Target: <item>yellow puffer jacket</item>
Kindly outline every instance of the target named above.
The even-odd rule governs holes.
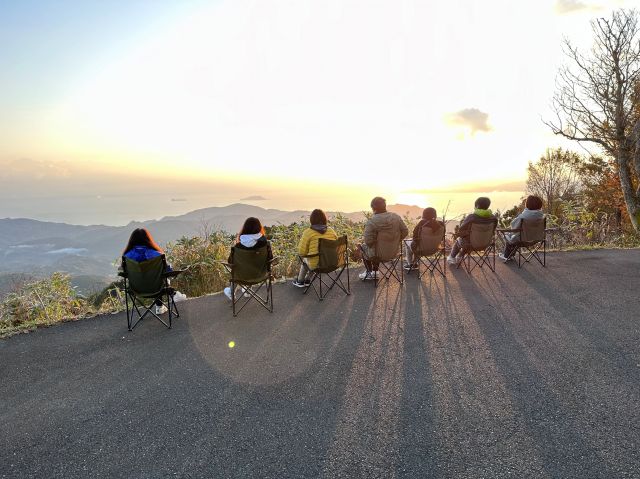
[[[326,232],[322,234],[315,230],[308,228],[304,231],[298,246],[298,253],[302,256],[318,254],[318,240],[321,239],[337,240],[337,233],[331,228],[329,227]],[[317,266],[319,261],[318,257],[307,258],[309,268],[314,270]]]

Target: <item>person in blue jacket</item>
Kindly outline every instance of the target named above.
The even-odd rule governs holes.
[[[146,261],[164,254],[164,252],[156,243],[146,228],[136,228],[131,234],[128,242],[123,254],[124,257],[139,262]],[[167,311],[167,309],[159,300],[156,304],[156,314],[161,314]],[[171,266],[167,264],[166,271],[170,271],[172,270]]]

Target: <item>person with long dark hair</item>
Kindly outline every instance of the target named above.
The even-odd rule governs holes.
[[[154,258],[163,254],[163,250],[156,243],[146,228],[136,228],[131,234],[122,256],[124,256],[135,261],[140,262]]]
[[[240,231],[236,237],[236,248],[252,250],[267,246],[268,256],[268,260],[272,260],[273,256],[271,246],[265,235],[265,231],[259,219],[254,217],[248,217],[245,221]],[[230,299],[232,299],[231,290],[231,286],[224,288],[224,294]],[[233,248],[227,262],[233,263]]]
[[[164,252],[155,241],[147,229],[143,228],[137,228],[131,234],[127,244],[123,252],[123,256],[137,262],[141,262],[149,260],[164,254]],[[156,303],[156,314],[162,314],[168,310],[159,299]],[[186,300],[186,295],[178,291],[174,291],[174,301]],[[171,266],[167,264],[166,271],[172,271]]]

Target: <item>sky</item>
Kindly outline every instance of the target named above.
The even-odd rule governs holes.
[[[540,157],[548,147],[572,146],[553,136],[541,120],[549,117],[556,73],[563,60],[561,45],[564,36],[583,47],[590,46],[590,20],[618,8],[640,7],[640,0],[465,0],[166,0],[40,1],[0,1],[0,217],[24,217],[65,222],[121,224],[241,201],[280,209],[364,210],[373,195],[386,196],[389,201],[440,207],[452,200],[454,213],[465,210],[475,193],[489,193],[498,208],[510,207],[522,195],[527,163]]]

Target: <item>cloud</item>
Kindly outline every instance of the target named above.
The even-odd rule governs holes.
[[[27,158],[5,161],[0,161],[0,179],[5,180],[10,180],[26,178],[32,180],[44,180],[54,178],[68,178],[71,174],[71,165],[67,162],[48,162],[39,160],[35,160]]]
[[[603,5],[600,5],[586,2],[579,0],[557,0],[555,5],[555,9],[556,13],[560,15],[572,13],[582,11],[595,11],[603,9]]]
[[[521,181],[510,181],[512,182],[500,183],[482,183],[466,185],[453,185],[449,187],[443,188],[412,190],[409,192],[414,193],[422,194],[437,193],[480,193],[503,192],[513,192],[520,193],[524,191],[526,185]]]
[[[446,120],[450,125],[468,128],[473,136],[477,131],[488,132],[492,130],[491,126],[488,123],[488,114],[476,108],[467,108],[454,113],[451,113],[446,116]]]
[[[251,195],[253,196],[248,196],[240,199],[240,201],[265,201],[268,199],[263,196],[257,195]]]

